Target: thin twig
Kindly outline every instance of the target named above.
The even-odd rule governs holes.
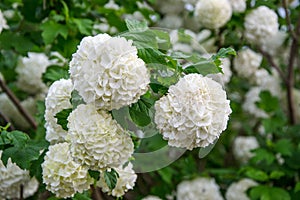
[[[24,199],[23,195],[24,191],[24,186],[22,183],[20,186],[20,200],[23,200]]]
[[[92,185],[91,186],[92,195],[93,199],[98,200],[103,200],[103,198],[98,188]]]
[[[285,12],[285,16],[287,27],[288,27],[288,31],[289,31],[291,35],[294,40],[297,40],[297,37],[294,31],[293,30],[291,21],[289,13],[287,4],[287,0],[282,0],[283,8]]]
[[[15,128],[9,119],[2,113],[1,112],[0,110],[0,118],[2,118],[6,124],[10,124],[9,129],[10,130],[12,131],[16,129]]]
[[[0,86],[5,93],[6,93],[9,98],[14,104],[18,110],[27,121],[32,127],[32,128],[36,129],[37,127],[37,125],[33,118],[22,106],[20,102],[16,96],[13,93],[7,86],[3,80],[1,78],[0,81]]]

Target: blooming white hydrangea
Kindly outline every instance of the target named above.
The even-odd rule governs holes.
[[[5,115],[6,117],[12,121],[15,126],[21,129],[26,129],[30,127],[30,125],[22,115],[17,109],[13,103],[5,93],[1,93],[3,94],[0,94],[0,107],[1,113]],[[32,116],[34,116],[37,110],[36,107],[36,99],[32,97],[30,97],[21,102],[21,106]]]
[[[251,157],[253,157],[253,153],[250,151],[259,147],[258,141],[257,141],[256,137],[252,136],[239,136],[237,137],[236,137],[233,143],[233,153],[235,158],[243,164],[248,162]]]
[[[263,90],[269,91],[273,96],[279,97],[282,93],[281,87],[280,84],[281,81],[277,71],[273,70],[271,71],[272,73],[271,75],[267,70],[263,69],[260,69],[255,72],[254,80],[253,81]]]
[[[61,126],[57,124],[57,120],[55,117],[56,114],[64,109],[72,108],[71,101],[70,103],[72,89],[73,89],[72,81],[71,80],[61,79],[62,80],[55,81],[50,87],[47,96],[45,100],[45,116],[46,124],[45,122],[46,134],[46,140],[52,143],[63,142],[65,141],[65,136],[67,135],[67,131],[63,130]]]
[[[221,194],[218,186],[213,178],[199,178],[189,181],[184,181],[180,183],[177,187],[177,200],[196,200],[194,199],[201,200],[223,200],[223,198]]]
[[[162,199],[156,196],[150,195],[148,196],[147,196],[141,199],[144,200],[160,200]]]
[[[260,99],[259,95],[262,90],[262,88],[260,87],[252,87],[246,94],[244,104],[243,102],[242,108],[246,111],[258,118],[267,118],[268,116],[268,114],[263,110],[257,107],[256,102],[259,102],[260,100]]]
[[[43,181],[46,185],[46,189],[50,191],[56,195],[56,197],[62,198],[73,197],[75,193],[80,192],[80,193],[84,191],[89,189],[91,184],[93,184],[93,180],[88,173],[88,169],[73,161],[73,160],[70,154],[69,148],[69,144],[65,142],[66,143],[61,143],[50,146],[42,164],[42,169]]]
[[[252,43],[260,45],[265,43],[268,39],[276,35],[279,29],[278,17],[274,10],[271,9],[265,6],[261,6],[253,10],[248,14],[246,15],[244,24],[245,30],[245,36],[248,41]]]
[[[261,54],[255,52],[249,48],[248,48],[238,51],[237,55],[234,59],[233,62],[234,68],[237,72],[239,76],[246,78],[251,78],[254,74],[260,65],[262,61],[262,57],[263,58]]]
[[[223,26],[231,19],[232,13],[232,9],[229,1],[227,0],[199,0],[196,5],[195,10],[195,16],[199,21],[200,24],[205,27],[210,29],[214,29],[219,28]]]
[[[276,34],[268,38],[267,37],[265,41],[264,39],[264,42],[261,47],[264,51],[269,53],[269,54],[274,56],[277,55],[281,55],[278,57],[281,57],[282,56],[283,46],[282,46],[284,42],[288,35],[286,32],[282,31],[278,31]],[[290,49],[289,47],[288,49]]]
[[[240,13],[244,12],[246,9],[247,4],[246,6],[246,0],[229,0],[230,3],[232,7],[233,12]]]
[[[137,57],[137,50],[135,46],[132,46],[132,41],[128,41],[124,38],[120,37],[111,37],[106,34],[100,34],[93,37],[90,36],[83,38],[79,46],[70,63],[70,72],[74,87],[79,93],[86,103],[94,103],[97,108],[109,110],[122,108],[122,106],[129,105],[136,102],[147,90],[150,79],[145,63]]]
[[[110,188],[107,185],[104,178],[104,174],[102,172],[100,178],[100,179],[97,183],[97,185],[101,188],[103,192],[107,192],[108,194],[116,197],[120,197],[124,195],[127,191],[133,189],[137,176],[132,168],[133,168],[133,166],[130,162],[128,165],[123,168],[122,166],[115,168],[115,169],[119,175],[119,178],[117,179],[117,183],[115,187],[111,192]]]
[[[227,200],[249,200],[251,199],[247,196],[246,191],[250,188],[254,186],[258,185],[256,182],[250,179],[244,178],[237,182],[232,183],[228,188],[225,195],[226,199]]]
[[[0,159],[0,198],[7,199],[11,199],[18,198],[19,200],[20,196],[21,185],[23,185],[23,197],[26,198],[31,196],[37,191],[39,183],[38,182],[35,178],[31,178],[29,174],[29,171],[21,169],[21,168],[11,161],[11,158],[9,158],[6,167]],[[0,158],[2,157],[2,151],[0,151]]]
[[[84,105],[82,104],[77,107],[68,117],[68,124],[69,132],[66,139],[71,142],[71,152],[74,159],[80,164],[85,165],[94,170],[101,170],[105,168],[114,168],[124,164],[131,156],[133,152],[133,143],[129,135],[109,114],[104,111],[97,111],[93,104]]]
[[[47,89],[46,85],[43,83],[42,79],[42,75],[46,70],[46,69],[51,63],[47,56],[43,53],[39,53],[29,52],[27,57],[20,58],[17,66],[16,71],[18,75],[17,86],[22,90],[31,94],[35,94],[43,92],[45,92]]]
[[[160,26],[158,27],[162,27],[172,29],[177,29],[181,27],[182,27],[183,23],[183,20],[181,16],[178,16],[178,14],[171,14],[173,15],[168,15],[164,16],[162,20],[160,20],[158,25]]]
[[[8,29],[9,28],[7,24],[6,20],[3,15],[2,11],[0,9],[0,35],[3,30],[4,29]]]
[[[231,112],[229,102],[226,98],[226,93],[220,84],[210,78],[197,74],[189,74],[180,79],[176,85],[170,86],[167,95],[163,97],[155,103],[155,123],[162,134],[164,139],[168,140],[168,144],[171,146],[188,148],[190,150],[197,147],[205,147],[214,142],[226,128],[228,119]]]

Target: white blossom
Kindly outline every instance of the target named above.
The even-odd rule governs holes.
[[[124,195],[127,191],[133,189],[134,186],[137,178],[137,176],[132,168],[133,168],[133,165],[130,163],[128,163],[128,165],[124,167],[121,166],[115,169],[117,172],[119,176],[115,187],[111,192],[110,188],[107,185],[104,178],[104,174],[102,172],[100,178],[100,179],[97,183],[97,184],[102,190],[104,192],[108,193],[108,194],[116,197],[120,197]]]
[[[229,0],[230,3],[232,7],[233,12],[240,13],[244,12],[246,9],[247,4],[246,6],[246,0]]]
[[[6,20],[3,15],[2,11],[0,9],[0,35],[3,30],[4,29],[8,29],[9,27],[7,24]]]
[[[257,85],[259,87],[263,90],[269,91],[273,96],[279,97],[282,93],[280,82],[281,81],[279,75],[276,70],[271,70],[272,73],[271,74],[265,69],[260,69],[255,72],[254,81]]]
[[[218,186],[213,178],[203,178],[202,177],[189,181],[184,181],[180,183],[177,187],[177,200],[196,200],[194,199],[201,200],[223,200],[223,198],[221,194]]]
[[[31,196],[37,191],[39,183],[38,182],[35,177],[31,178],[29,174],[29,171],[21,169],[21,168],[14,163],[12,161],[9,157],[6,167],[0,159],[0,198],[7,199],[12,199],[16,198],[18,199],[20,198],[20,194],[21,186],[23,186],[23,197],[26,198]],[[1,159],[2,153],[2,151],[0,151],[0,157]]]
[[[162,1],[156,1],[156,3],[155,8],[160,12],[167,15],[170,14],[177,14],[177,15],[183,11],[184,9],[184,2],[181,0],[164,0]]]
[[[42,169],[43,181],[46,185],[46,189],[55,194],[57,197],[62,198],[73,197],[75,193],[79,192],[81,193],[84,191],[89,189],[91,184],[93,184],[93,180],[88,173],[88,169],[73,161],[73,160],[70,154],[69,148],[69,144],[65,142],[66,143],[61,143],[50,146],[42,164]]]
[[[158,196],[149,195],[141,199],[144,200],[161,200],[161,198],[157,197]]]
[[[60,79],[60,80],[54,82],[50,87],[47,96],[45,100],[45,116],[46,124],[45,122],[46,134],[46,140],[52,143],[63,142],[65,141],[65,136],[67,135],[67,131],[63,130],[64,129],[60,126],[62,125],[57,124],[57,118],[55,118],[55,115],[64,109],[67,109],[72,108],[71,101],[70,103],[72,89],[73,89],[72,81],[69,78],[68,80],[64,79]]]
[[[137,102],[141,95],[142,95],[147,91],[150,80],[145,63],[137,57],[137,50],[135,46],[132,46],[132,41],[128,41],[124,38],[120,37],[111,37],[106,34],[100,34],[93,37],[89,36],[84,38],[81,42],[76,53],[73,56],[70,66],[70,70],[71,78],[75,88],[83,98],[86,103],[94,103],[97,108],[105,109],[107,110],[118,109],[124,106]]]
[[[200,24],[205,27],[210,29],[214,29],[219,28],[225,25],[231,18],[232,13],[232,9],[230,4],[228,0],[199,0],[196,5],[195,10],[195,16],[199,21]]]
[[[234,59],[233,64],[234,68],[237,72],[238,75],[245,78],[250,78],[254,75],[256,71],[259,67],[262,61],[262,57],[263,58],[261,54],[255,52],[249,48],[247,48],[239,51],[238,51],[237,55]]]
[[[260,99],[259,95],[262,90],[262,88],[260,87],[252,87],[246,94],[245,96],[245,100],[242,106],[243,109],[253,115],[258,118],[267,118],[268,116],[268,114],[263,110],[257,107],[256,102],[259,102],[260,100]]]
[[[256,182],[250,179],[246,178],[242,179],[237,182],[232,183],[228,188],[225,195],[226,199],[227,200],[249,200],[251,199],[247,196],[246,191],[250,188],[254,186],[258,185]]]
[[[133,143],[129,135],[111,116],[111,115],[102,110],[98,111],[96,109],[92,104],[85,105],[81,104],[68,116],[68,126],[69,130],[67,139],[71,144],[71,152],[73,157],[77,162],[94,170],[101,170],[105,168],[111,168],[118,167],[128,161],[133,152]]]
[[[265,6],[261,6],[257,8],[256,8],[246,15],[244,24],[245,30],[245,35],[246,39],[250,42],[258,45],[262,45],[270,38],[277,34],[279,26],[277,13],[271,9]]]
[[[244,164],[248,162],[250,158],[252,158],[254,154],[250,151],[259,147],[259,145],[257,139],[253,136],[237,136],[234,141],[233,144],[233,152],[235,159]]]
[[[231,112],[229,102],[226,98],[226,93],[220,84],[207,77],[204,77],[199,74],[189,74],[180,79],[176,85],[169,86],[168,94],[155,103],[155,122],[164,139],[168,140],[168,144],[171,146],[188,148],[190,150],[197,147],[205,147],[214,142],[226,128],[228,119]]]
[[[183,20],[181,16],[178,16],[178,14],[171,14],[173,15],[169,14],[171,15],[167,15],[162,18],[159,22],[158,24],[160,28],[161,27],[172,29],[179,29],[183,24]]]
[[[16,71],[18,75],[17,86],[22,90],[31,94],[35,94],[39,93],[44,92],[47,90],[47,86],[43,83],[42,79],[42,75],[46,70],[46,69],[51,63],[47,56],[43,53],[39,53],[29,52],[27,57],[20,58],[17,66]]]

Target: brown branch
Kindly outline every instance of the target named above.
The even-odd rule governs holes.
[[[20,200],[24,200],[23,193],[24,195],[24,186],[22,183],[20,186]]]
[[[22,106],[20,102],[16,96],[13,93],[7,86],[3,80],[1,78],[0,81],[0,86],[5,93],[6,93],[9,98],[14,104],[18,110],[26,120],[32,127],[32,128],[36,129],[37,127],[37,125],[33,118]]]
[[[94,186],[92,184],[91,187],[90,186],[92,193],[92,195],[93,199],[98,200],[104,200],[104,199],[101,194],[99,190],[100,189]]]
[[[282,0],[283,8],[285,12],[285,16],[287,27],[288,27],[288,31],[289,31],[291,35],[294,40],[297,40],[297,37],[294,31],[293,30],[291,21],[289,13],[287,4],[287,0]]]
[[[2,114],[0,110],[0,118],[2,118],[6,124],[10,124],[9,129],[10,130],[12,131],[16,129],[15,128],[11,122],[10,119],[8,119],[3,113]]]

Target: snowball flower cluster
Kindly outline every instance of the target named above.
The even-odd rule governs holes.
[[[20,195],[21,185],[24,187],[23,190],[23,197],[26,198],[31,196],[37,191],[39,183],[38,182],[35,178],[31,178],[29,174],[29,171],[21,169],[21,168],[14,163],[12,161],[9,157],[6,167],[0,159],[0,199],[19,199]],[[2,151],[0,151],[0,158],[2,157]]]
[[[268,114],[263,110],[257,107],[256,102],[259,102],[260,100],[260,96],[259,96],[262,89],[261,87],[252,87],[246,94],[244,104],[243,102],[242,108],[246,111],[258,118],[267,118],[268,116]]]
[[[227,0],[199,0],[196,5],[195,10],[195,16],[199,21],[200,24],[206,28],[213,29],[219,28],[225,25],[231,18],[232,14],[232,10],[230,2]]]
[[[141,200],[160,200],[162,199],[156,196],[150,195],[145,197]]]
[[[278,19],[278,17],[274,10],[271,9],[265,6],[261,6],[251,11],[250,13],[246,15],[244,24],[245,30],[245,36],[248,41],[255,44],[260,45],[264,44],[267,40],[277,34],[279,26]]]
[[[247,4],[246,6],[246,0],[229,0],[230,3],[232,7],[233,12],[240,13],[244,12],[246,9]]]
[[[282,93],[280,83],[281,81],[279,75],[276,70],[271,70],[272,74],[271,74],[265,69],[260,69],[255,72],[255,80],[254,80],[258,87],[259,87],[263,90],[269,91],[273,96],[279,97]]]
[[[245,178],[237,182],[232,183],[227,190],[225,196],[227,200],[250,200],[247,195],[246,192],[248,189],[254,186],[258,185],[256,182],[250,179]]]
[[[3,15],[2,11],[0,9],[0,35],[3,30],[4,29],[8,29],[9,28],[7,24],[6,20]]]
[[[226,93],[220,84],[210,78],[197,74],[189,74],[180,79],[177,84],[170,86],[167,95],[163,97],[155,103],[155,123],[162,134],[164,139],[168,140],[168,144],[171,146],[186,148],[190,150],[197,147],[205,147],[214,142],[226,128],[228,119],[231,112],[229,102],[226,98]]]
[[[105,183],[104,175],[105,174],[101,173],[100,179],[97,184],[102,190],[103,192],[107,192],[108,194],[116,197],[120,197],[124,195],[128,190],[133,189],[137,176],[132,168],[133,168],[133,166],[130,162],[127,166],[123,167],[121,166],[115,169],[117,172],[119,176],[115,188],[112,190],[108,187],[106,181]]]
[[[45,84],[43,83],[42,79],[42,75],[46,70],[46,69],[51,63],[47,56],[43,53],[37,53],[29,52],[27,57],[20,58],[16,69],[18,76],[17,84],[20,89],[30,94],[34,94],[38,93],[45,92],[47,88]]]
[[[64,142],[65,140],[65,136],[67,135],[67,131],[63,130],[61,126],[62,125],[57,124],[57,120],[55,117],[56,114],[64,109],[72,108],[71,101],[70,103],[72,89],[73,89],[72,81],[71,80],[61,79],[62,80],[55,81],[50,87],[47,96],[45,100],[45,116],[46,124],[45,122],[46,134],[46,140],[52,143]]]
[[[97,108],[109,110],[118,109],[124,106],[137,102],[141,95],[142,95],[147,91],[150,78],[144,62],[137,57],[137,51],[136,47],[132,45],[132,41],[128,41],[124,38],[120,37],[112,37],[107,34],[100,34],[93,37],[89,36],[84,38],[81,42],[76,53],[74,53],[70,64],[70,75],[75,88],[86,103],[94,103]]]
[[[258,141],[257,141],[256,137],[252,136],[239,136],[237,137],[236,137],[233,143],[233,153],[235,158],[242,163],[247,163],[251,157],[253,157],[254,154],[250,151],[259,147]]]
[[[54,193],[56,197],[63,198],[72,197],[77,192],[82,192],[89,189],[91,184],[93,184],[93,180],[88,173],[88,169],[83,167],[79,164],[73,161],[73,159],[70,154],[69,149],[69,143],[59,143],[49,147],[49,150],[46,154],[44,163],[42,164],[43,176],[43,181],[46,185],[46,189]]]
[[[237,55],[234,59],[233,64],[234,64],[234,68],[237,72],[239,76],[246,78],[250,78],[250,77],[254,76],[254,75],[256,71],[259,67],[262,61],[262,55],[258,53],[255,52],[249,48],[247,48],[239,51],[238,51]]]
[[[73,158],[79,163],[88,167],[93,170],[101,170],[107,168],[111,168],[118,167],[128,161],[133,152],[133,143],[129,135],[109,114],[104,111],[97,111],[94,105],[90,104],[85,105],[81,104],[74,110],[70,114],[68,118],[68,125],[69,131],[66,139],[71,145],[71,153]]]
[[[210,178],[199,178],[189,181],[184,181],[180,183],[177,187],[177,200],[196,200],[194,199],[201,200],[208,200],[206,199],[215,200],[223,200],[223,198],[220,192],[219,187],[216,183],[214,179]]]

